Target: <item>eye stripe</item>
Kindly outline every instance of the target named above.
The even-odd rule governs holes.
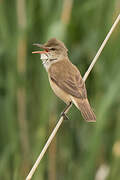
[[[57,49],[53,48],[49,49],[52,50],[53,50],[53,51]]]
[[[56,58],[52,59],[49,60],[52,61],[57,60],[57,58]]]

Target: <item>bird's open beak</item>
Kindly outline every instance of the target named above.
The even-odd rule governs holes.
[[[32,54],[41,54],[48,53],[46,51],[33,51]]]
[[[48,52],[50,50],[48,48],[41,44],[38,44],[37,43],[33,44],[33,45],[38,47],[44,49],[44,51],[33,51],[32,54],[43,54]]]

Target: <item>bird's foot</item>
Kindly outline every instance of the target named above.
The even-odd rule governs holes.
[[[69,120],[68,116],[63,112],[62,111],[61,116],[62,116],[64,120]]]

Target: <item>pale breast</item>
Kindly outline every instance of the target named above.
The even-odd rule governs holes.
[[[67,104],[69,104],[71,100],[71,96],[65,92],[54,83],[50,78],[49,76],[49,80],[51,87],[56,95],[61,99]]]

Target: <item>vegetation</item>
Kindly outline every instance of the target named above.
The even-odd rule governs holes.
[[[20,0],[4,1],[0,0],[0,5],[0,179],[5,180],[21,180],[25,178],[41,150],[60,116],[61,111],[64,109],[65,104],[54,95],[50,87],[46,73],[37,55],[30,54],[36,48],[31,45],[36,42],[44,43],[53,36],[65,42],[69,50],[69,56],[71,60],[80,70],[83,76],[119,12],[120,4],[119,0],[112,0],[100,1],[88,0],[84,1],[80,0],[57,0],[59,1],[49,0]],[[97,123],[86,123],[83,119],[79,111],[73,106],[69,112],[70,121],[65,121],[58,132],[48,151],[42,160],[32,180],[99,180],[101,175],[103,179],[110,180],[119,180],[120,178],[120,93],[120,24],[114,32],[112,36],[86,82],[88,97],[97,116]]]

